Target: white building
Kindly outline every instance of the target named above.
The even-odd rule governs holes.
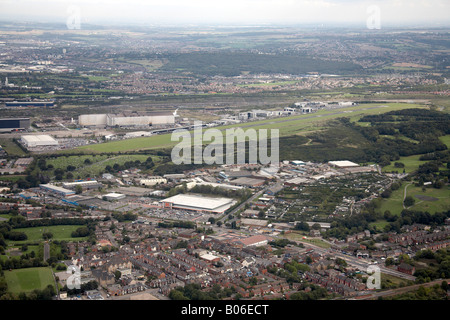
[[[124,135],[124,139],[132,138],[143,137],[148,137],[152,135],[152,133],[151,132],[143,131],[137,131],[135,132],[129,132]]]
[[[355,167],[359,167],[359,165],[350,161],[346,160],[342,160],[344,161],[330,161],[327,163],[331,166],[339,168],[346,168]]]
[[[114,193],[111,193],[104,195],[105,198],[110,201],[118,200],[123,199],[126,197],[124,194],[117,193],[113,192]]]
[[[103,186],[98,181],[94,180],[87,180],[85,181],[68,182],[64,182],[63,185],[64,188],[72,189],[78,187],[76,186],[80,186],[85,189],[90,189],[97,188]]]
[[[228,209],[235,204],[235,200],[228,198],[217,198],[201,196],[197,195],[185,194],[179,194],[160,201],[164,208],[175,209],[190,210],[200,212],[220,213],[224,213]]]
[[[164,178],[159,176],[151,176],[143,180],[142,178],[140,181],[140,185],[151,186],[152,186],[159,184],[163,184],[167,183],[167,179]]]
[[[57,146],[59,145],[58,141],[49,135],[23,135],[25,136],[21,136],[21,142],[28,148],[30,148],[42,146]]]
[[[113,127],[117,126],[130,127],[136,126],[134,127],[142,126],[174,124],[176,115],[172,112],[166,112],[162,112],[140,113],[132,113],[126,112],[119,114],[87,114],[79,116],[78,121],[79,125],[84,126],[106,126]]]

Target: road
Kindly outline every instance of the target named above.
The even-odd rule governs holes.
[[[450,282],[450,279],[442,279],[440,280],[436,280],[431,282],[404,287],[400,288],[382,291],[378,292],[374,292],[366,296],[355,298],[358,300],[365,300],[376,299],[380,297],[384,297],[388,296],[397,295],[410,291],[417,290],[420,286],[426,287],[430,287],[439,284],[439,285],[444,281]]]
[[[47,261],[50,257],[50,246],[47,240],[44,244],[44,261]]]
[[[116,241],[114,236],[111,231],[107,231],[106,234],[106,235],[111,243],[112,245],[113,246],[117,248],[119,247],[119,245]]]
[[[234,214],[240,211],[246,204],[251,202],[258,197],[266,192],[267,188],[264,188],[253,195],[248,199],[242,203],[237,207],[230,212],[230,213],[225,215],[220,219],[219,220],[225,219],[227,216],[232,215],[234,216]]]
[[[323,254],[332,254],[346,261],[350,265],[359,269],[363,271],[368,269],[369,265],[375,265],[370,261],[365,259],[347,255],[342,253],[335,250],[326,249],[312,244],[297,241],[297,243],[302,243],[305,247],[309,247],[313,249],[317,252]],[[390,275],[407,280],[415,281],[416,277],[391,269],[385,267],[381,265],[377,265],[380,269],[381,273],[384,273]]]

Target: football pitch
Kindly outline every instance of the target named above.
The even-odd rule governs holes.
[[[8,286],[8,291],[12,293],[29,292],[35,289],[45,289],[49,285],[54,285],[54,281],[51,269],[47,267],[40,267],[38,268],[30,268],[20,269],[9,271],[4,272],[6,281]]]

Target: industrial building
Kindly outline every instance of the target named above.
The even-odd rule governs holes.
[[[4,119],[0,119],[0,132],[10,132],[14,130],[22,130],[29,129],[31,124],[30,119],[31,118],[2,118]]]
[[[236,202],[232,199],[228,198],[218,198],[208,197],[196,195],[183,194],[179,194],[160,201],[163,204],[164,208],[172,209],[176,209],[189,210],[198,212],[223,213],[232,206]]]
[[[229,182],[230,184],[235,185],[246,187],[254,188],[257,187],[264,185],[265,181],[265,179],[263,178],[252,177],[252,178],[243,177],[241,178],[235,179]]]
[[[159,184],[163,184],[167,183],[167,179],[164,178],[159,176],[151,176],[140,180],[140,185],[151,186],[153,186]]]
[[[241,218],[240,224],[243,226],[245,226],[257,228],[262,228],[267,226],[268,224],[268,220],[252,219],[247,219],[243,218],[242,220]]]
[[[346,160],[342,161],[329,161],[328,164],[333,167],[340,168],[344,168],[359,167],[359,165],[350,161]]]
[[[103,196],[106,200],[111,201],[113,201],[123,199],[126,197],[124,194],[117,193],[113,192],[114,193],[109,193]]]
[[[247,238],[241,239],[236,240],[235,242],[244,246],[245,247],[254,247],[263,246],[268,244],[268,242],[274,240],[270,237],[269,237],[262,235],[255,235]]]
[[[83,114],[85,115],[81,115],[78,117],[78,121],[79,125],[86,126],[106,126],[107,120],[107,114]]]
[[[80,115],[77,122],[82,126],[113,127],[117,126],[122,127],[140,127],[160,125],[174,124],[176,115],[172,112],[164,112],[123,112],[119,114],[88,114]]]
[[[141,137],[148,137],[152,135],[152,133],[151,132],[143,131],[137,131],[135,132],[129,132],[124,135],[124,139],[134,138]]]
[[[85,181],[67,182],[63,183],[63,187],[69,189],[74,189],[78,186],[80,186],[84,189],[97,189],[102,186],[102,184],[95,180],[87,180],[89,181]]]
[[[49,135],[23,135],[25,136],[21,136],[21,142],[26,146],[24,147],[30,148],[44,146],[55,146],[59,145],[58,141]]]
[[[40,188],[46,191],[49,191],[56,194],[64,197],[72,195],[76,194],[75,193],[75,191],[67,189],[50,184],[42,184],[41,183]]]

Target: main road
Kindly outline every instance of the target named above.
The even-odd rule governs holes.
[[[268,188],[265,188],[261,190],[252,195],[252,196],[245,201],[240,204],[239,206],[234,209],[229,213],[225,215],[221,218],[218,220],[221,220],[230,215],[234,216],[234,214],[238,212],[248,203],[250,203],[255,199],[264,193],[267,189]]]

